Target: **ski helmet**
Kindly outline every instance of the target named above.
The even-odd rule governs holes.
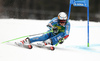
[[[58,15],[59,23],[66,23],[67,19],[67,14],[64,12],[60,12]]]

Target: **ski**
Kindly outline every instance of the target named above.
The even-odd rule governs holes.
[[[10,43],[12,42],[9,42],[5,44],[11,45],[17,47],[25,48],[28,49],[32,49],[34,47],[32,46],[44,49],[53,50],[51,51],[55,50],[55,47],[48,45],[45,44],[44,46],[43,43],[32,44],[28,45],[24,45],[19,43],[19,44],[16,42]]]
[[[36,44],[32,44],[32,46],[36,46],[36,47],[45,49],[52,50],[52,51],[55,50],[55,47],[45,44],[43,46],[43,43],[38,43]]]

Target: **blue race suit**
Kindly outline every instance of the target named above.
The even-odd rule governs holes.
[[[52,44],[53,45],[57,44],[60,38],[64,38],[65,39],[69,36],[70,28],[70,23],[66,20],[67,21],[65,26],[61,26],[58,21],[59,21],[58,18],[59,17],[56,17],[52,19],[49,23],[50,23],[55,27],[57,27],[59,31],[58,34],[54,34],[53,32],[47,33],[41,36],[37,37],[30,38],[30,42],[32,43],[38,41],[44,41],[50,38],[51,38]],[[51,27],[48,28],[51,29]]]

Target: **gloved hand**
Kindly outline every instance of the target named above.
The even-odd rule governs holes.
[[[60,38],[58,42],[60,43],[58,44],[62,44],[64,42],[64,38]]]
[[[58,28],[57,27],[53,27],[53,33],[58,33]]]

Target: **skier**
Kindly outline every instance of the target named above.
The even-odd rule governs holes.
[[[31,43],[36,42],[36,41],[43,41],[43,43],[40,44],[45,45],[49,44],[53,46],[50,47],[51,48],[51,50],[54,50],[54,48],[53,45],[57,45],[59,43],[59,44],[62,44],[64,42],[64,40],[68,38],[69,35],[69,32],[70,32],[70,23],[68,22],[68,20],[67,20],[67,14],[65,12],[61,12],[58,14],[58,17],[56,17],[51,20],[47,26],[51,30],[48,31],[49,33],[47,33],[41,36],[38,37],[33,37],[33,38],[26,38],[25,40],[22,41],[20,41],[20,43],[17,43],[17,44],[22,44],[25,45],[26,43],[27,45],[31,45]],[[50,31],[52,30],[52,32],[49,32]],[[30,47],[31,48],[31,47]]]

